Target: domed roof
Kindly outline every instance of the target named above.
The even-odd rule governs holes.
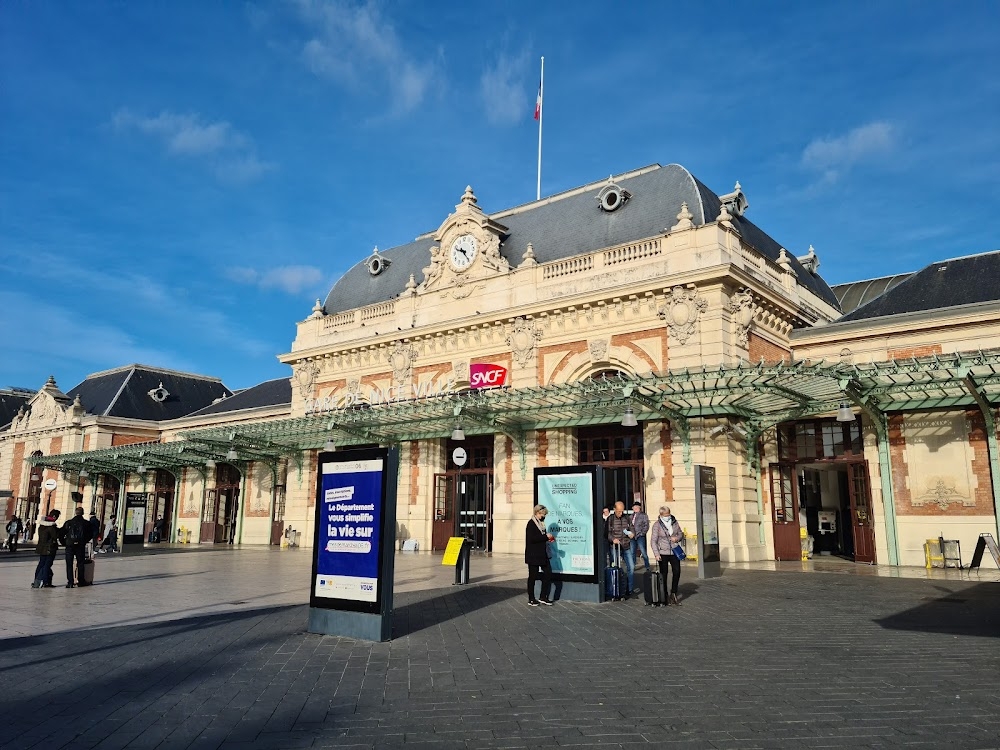
[[[699,181],[685,167],[675,164],[663,166],[656,164],[489,215],[490,219],[506,227],[508,231],[502,239],[501,253],[512,266],[517,266],[528,244],[532,244],[537,263],[543,263],[595,252],[604,248],[630,243],[661,234],[674,223],[683,203],[687,204],[695,227],[714,222],[721,209],[720,198]],[[435,243],[432,232],[409,243],[379,252],[380,256],[389,261],[377,276],[369,273],[368,257],[349,269],[333,287],[325,300],[324,309],[330,315],[390,300],[404,292],[411,273],[419,284],[422,279],[422,269],[430,260],[430,249]],[[780,245],[745,217],[734,214],[732,221],[745,241],[771,260],[777,261],[781,250]],[[821,277],[807,270],[791,255],[791,262],[800,283],[839,309],[837,298]],[[614,211],[601,210],[597,197],[610,181],[629,193],[627,201]]]

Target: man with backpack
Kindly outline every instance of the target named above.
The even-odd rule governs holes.
[[[17,547],[18,539],[23,530],[23,525],[19,517],[15,513],[6,525],[6,531],[8,535],[7,546],[11,552],[17,552]]]
[[[83,577],[86,544],[92,539],[92,527],[90,523],[84,516],[84,511],[83,507],[77,507],[73,518],[66,522],[61,529],[61,540],[66,549],[65,556],[68,582],[65,587],[72,588],[76,585],[83,586],[89,585]],[[79,583],[74,583],[74,559],[77,564],[77,568],[81,573]]]

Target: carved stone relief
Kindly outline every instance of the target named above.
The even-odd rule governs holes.
[[[598,340],[592,340],[588,342],[588,347],[590,355],[591,361],[595,363],[607,361],[609,345],[608,339],[600,339]]]
[[[314,361],[303,361],[294,367],[293,372],[293,380],[297,386],[301,397],[304,398],[311,398],[317,377],[320,372],[320,366]]]
[[[731,296],[728,309],[733,316],[736,327],[737,340],[740,346],[746,348],[749,343],[749,334],[752,327],[754,315],[754,303],[752,294],[748,289],[744,288],[737,291]]]
[[[507,344],[511,349],[514,358],[518,365],[525,367],[534,357],[538,342],[542,337],[542,333],[533,322],[528,321],[521,317],[516,317],[506,340]]]
[[[468,382],[469,378],[469,362],[466,360],[458,360],[452,363],[452,367],[455,379],[459,382]]]
[[[695,331],[700,314],[707,309],[707,300],[699,296],[697,288],[692,284],[685,287],[680,285],[673,287],[667,297],[664,305],[658,312],[658,317],[666,322],[671,337],[676,339],[681,344],[685,344]]]
[[[398,383],[408,383],[412,378],[412,369],[413,361],[416,355],[416,350],[412,345],[398,340],[387,354],[387,358],[393,373],[393,379]]]

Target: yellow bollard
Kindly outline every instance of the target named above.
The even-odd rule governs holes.
[[[809,561],[808,546],[808,537],[807,528],[800,528],[801,561]]]

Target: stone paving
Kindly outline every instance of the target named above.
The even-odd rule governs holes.
[[[1000,587],[995,575],[898,578],[728,568],[722,578],[699,582],[690,566],[683,571],[683,606],[650,610],[637,601],[596,605],[562,602],[551,608],[527,608],[520,561],[513,556],[473,560],[472,586],[451,587],[451,572],[430,555],[398,556],[394,641],[376,644],[305,633],[309,552],[253,549],[198,549],[185,552],[99,559],[98,585],[90,589],[30,590],[34,557],[13,556],[0,562],[0,593],[5,603],[0,622],[0,669],[7,687],[0,701],[1,748],[509,748],[597,746],[613,748],[1000,748]]]

